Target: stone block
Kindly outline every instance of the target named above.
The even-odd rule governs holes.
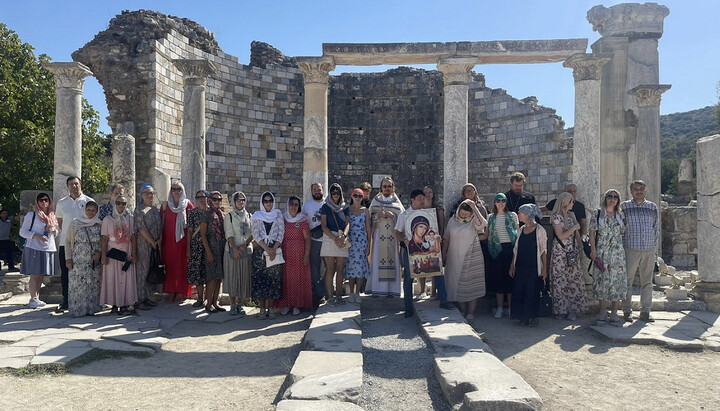
[[[312,351],[327,351],[362,352],[362,337],[359,325],[360,310],[349,305],[334,307],[326,304],[319,308],[305,336],[305,349]]]
[[[362,387],[363,371],[361,366],[357,366],[340,372],[325,375],[317,374],[306,377],[291,386],[286,392],[287,399],[310,400],[321,400],[344,401],[356,403],[359,401]]]
[[[683,288],[676,289],[670,288],[666,289],[665,290],[665,294],[668,299],[679,300],[687,299],[687,289]]]
[[[92,349],[89,345],[82,347],[57,347],[34,356],[30,362],[30,365],[55,364],[66,364],[72,361],[86,353]]]
[[[276,411],[361,411],[364,409],[355,404],[348,402],[343,402],[324,400],[281,400],[276,407]]]
[[[468,352],[461,355],[453,356],[435,355],[435,369],[437,377],[445,397],[451,405],[463,404],[461,409],[476,410],[542,410],[542,400],[532,387],[518,374],[506,366],[492,354],[479,352]]]
[[[327,375],[348,370],[355,367],[363,367],[363,361],[362,353],[354,352],[331,352],[309,351],[301,351],[296,360],[290,373],[291,381],[296,382],[306,377],[314,375]]]
[[[696,257],[693,255],[686,254],[684,255],[674,255],[671,262],[674,266],[687,268],[688,267],[696,267],[697,265]]]
[[[673,255],[677,255],[688,254],[688,245],[685,243],[677,243],[673,245]]]

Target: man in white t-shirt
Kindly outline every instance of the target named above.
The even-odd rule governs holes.
[[[324,195],[323,184],[316,182],[311,185],[311,191],[312,199],[305,202],[302,206],[302,212],[306,215],[311,231],[311,247],[310,256],[311,276],[313,295],[313,302],[314,306],[318,306],[322,298],[326,293],[324,282],[322,278],[322,259],[320,255],[322,244],[322,235],[320,210],[324,202]]]
[[[64,197],[57,202],[55,213],[60,231],[59,238],[59,257],[61,273],[61,280],[63,300],[62,304],[55,310],[58,314],[68,309],[68,279],[69,271],[65,263],[66,259],[65,250],[65,242],[67,229],[75,217],[85,217],[84,207],[88,201],[95,201],[82,193],[80,177],[75,176],[69,176],[66,181],[69,192],[68,196]]]

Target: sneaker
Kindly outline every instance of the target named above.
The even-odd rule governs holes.
[[[265,308],[261,308],[259,313],[257,315],[257,319],[262,320],[266,319],[267,315]]]
[[[276,314],[274,308],[272,308],[267,311],[267,316],[269,319],[273,319],[276,318]]]
[[[28,305],[28,307],[34,309],[40,307],[39,302],[40,304],[40,300],[32,299],[30,299]]]
[[[650,314],[649,312],[641,312],[638,319],[641,321],[646,322],[654,322],[655,320]]]
[[[575,312],[569,312],[567,316],[567,319],[571,321],[575,321],[577,318]]]
[[[494,318],[498,319],[502,318],[503,311],[502,307],[498,307],[496,310],[494,317]]]
[[[285,308],[284,306],[281,312],[281,315],[287,315],[290,310],[290,307],[286,306]]]
[[[237,305],[233,304],[231,304],[231,309],[230,307],[229,315],[237,315]]]
[[[299,315],[300,313],[300,309],[296,307],[294,307],[293,310],[293,315]]]

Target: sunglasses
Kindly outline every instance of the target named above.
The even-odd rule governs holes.
[[[49,198],[43,198],[39,200],[38,199],[38,203],[48,203],[50,202]]]
[[[362,199],[363,197],[363,195],[352,195],[353,199],[354,198]]]
[[[172,190],[170,191],[175,192],[181,192],[183,189],[179,187],[174,187],[170,189]]]
[[[506,200],[504,199],[499,199],[494,202],[498,203],[506,203]]]
[[[239,198],[234,201],[236,202],[246,202],[246,199],[244,198]]]
[[[194,198],[199,200],[201,199],[205,199],[208,197],[204,196],[197,196]]]
[[[211,198],[211,201],[215,202],[219,202],[222,201],[222,198]]]
[[[275,202],[272,200],[262,200],[262,203],[265,204],[271,204]]]
[[[608,199],[613,199],[618,200],[619,198],[619,196],[613,195],[609,195],[605,197]]]
[[[127,204],[127,202],[117,202],[116,200],[115,204],[119,206],[126,206]]]

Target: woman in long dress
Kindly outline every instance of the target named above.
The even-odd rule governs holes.
[[[352,303],[361,303],[360,292],[362,281],[370,276],[370,270],[368,262],[368,257],[370,253],[370,219],[369,210],[361,204],[365,195],[361,189],[357,188],[352,191],[350,205],[347,210],[350,225],[349,236],[351,246],[345,272],[345,277],[349,279],[350,291],[349,301]]]
[[[223,259],[225,246],[224,215],[220,208],[222,200],[222,194],[218,191],[212,191],[210,197],[209,209],[203,214],[200,227],[200,234],[206,253],[206,279],[208,284],[206,294],[206,309],[209,313],[222,312],[227,310],[220,306],[218,301],[221,284],[224,277],[223,264]]]
[[[106,217],[103,221],[101,232],[101,241],[103,272],[103,277],[101,289],[100,303],[113,306],[111,311],[120,315],[129,313],[128,307],[137,301],[136,273],[135,269],[136,241],[133,218],[127,208],[127,198],[121,195],[112,200],[114,206],[112,215]],[[126,254],[126,261],[122,261],[107,257],[108,251],[114,249]],[[127,261],[131,262],[126,270],[122,269]]]
[[[55,258],[56,250],[55,237],[58,233],[58,223],[54,211],[52,199],[47,193],[41,192],[36,197],[36,202],[33,207],[33,211],[26,214],[19,232],[20,236],[27,240],[23,251],[20,270],[20,274],[30,275],[29,288],[30,293],[29,308],[41,308],[47,304],[39,299],[39,293],[44,277],[56,275],[57,269]]]
[[[614,189],[609,189],[603,196],[600,209],[591,216],[589,228],[590,230],[591,262],[597,258],[601,261],[603,270],[596,264],[592,263],[593,297],[600,301],[600,310],[597,320],[602,321],[607,320],[607,302],[611,302],[610,322],[616,322],[620,320],[617,311],[621,299],[625,298],[627,291],[627,274],[626,259],[622,238],[625,228],[624,215],[620,207],[620,193]]]
[[[309,223],[306,217],[301,211],[300,199],[296,196],[292,196],[288,199],[284,219],[285,229],[282,247],[285,262],[283,266],[283,298],[276,305],[283,308],[281,314],[286,315],[292,307],[293,315],[298,315],[301,309],[312,309],[312,285],[309,265],[311,241],[309,230]]]
[[[189,211],[196,207],[187,199],[184,186],[180,181],[175,181],[171,186],[167,201],[161,209],[163,224],[162,260],[166,268],[166,279],[163,285],[163,292],[168,294],[169,301],[182,302],[186,298],[191,296],[192,288],[188,281],[187,271],[188,265],[188,257],[187,253],[188,241],[187,223]]]
[[[65,247],[68,258],[65,263],[69,270],[69,302],[68,311],[71,316],[77,316],[93,315],[101,310],[100,297],[102,278],[101,249],[101,222],[98,217],[98,203],[89,200],[85,207],[85,217],[73,219],[68,228]]]
[[[473,319],[477,298],[485,296],[484,259],[478,236],[487,227],[487,221],[483,216],[473,200],[467,199],[459,205],[452,219],[448,222],[443,243],[443,253],[445,265],[445,285],[449,302],[459,302],[462,313],[469,321]]]
[[[576,319],[576,315],[587,310],[587,304],[585,294],[585,283],[578,264],[580,245],[580,238],[579,231],[581,227],[571,210],[574,203],[573,195],[564,191],[557,199],[551,219],[555,237],[553,244],[550,276],[553,305],[553,311],[556,319],[566,318],[572,321]]]
[[[268,268],[267,261],[273,262],[284,253],[280,247],[284,238],[285,225],[282,213],[277,209],[274,195],[267,190],[261,197],[260,210],[253,214],[251,219],[254,240],[258,246],[253,249],[252,264],[254,271],[252,290],[253,301],[257,301],[260,308],[257,319],[275,318],[274,301],[282,298],[282,286],[283,264],[274,264]]]
[[[186,254],[188,258],[187,269],[187,284],[195,285],[197,294],[197,301],[191,305],[196,308],[203,307],[205,298],[204,292],[207,281],[206,270],[206,250],[200,233],[203,214],[209,210],[208,204],[210,193],[205,190],[200,190],[195,195],[195,205],[197,206],[189,211],[187,222],[189,239],[187,243],[187,247]]]
[[[547,276],[547,234],[543,227],[538,223],[543,214],[536,204],[525,204],[519,207],[518,218],[524,225],[518,230],[519,234],[514,245],[514,255],[509,271],[510,276],[514,278],[511,304],[512,318],[519,320],[521,325],[535,327],[539,324],[538,315],[539,297],[545,280]]]
[[[146,311],[157,304],[151,299],[158,286],[147,283],[147,277],[149,273],[152,254],[155,249],[159,250],[162,243],[162,218],[159,210],[154,204],[155,190],[148,182],[141,186],[140,194],[141,198],[134,212],[134,222],[137,233],[137,250],[136,269],[138,302],[134,308]]]
[[[517,214],[507,209],[507,198],[502,192],[495,195],[492,212],[488,220],[489,227],[488,234],[488,250],[490,257],[488,275],[488,292],[496,295],[497,308],[494,317],[498,319],[502,317],[504,300],[504,296],[507,295],[508,309],[508,317],[511,313],[511,301],[513,285],[513,280],[508,273],[513,257],[513,249],[517,235],[519,222]]]
[[[253,239],[251,221],[251,214],[246,211],[247,196],[239,191],[233,194],[231,200],[234,208],[224,217],[224,228],[227,241],[224,263],[225,273],[223,288],[229,295],[231,302],[230,315],[246,315],[242,305],[251,295],[252,276],[251,255],[253,250],[252,243]]]

